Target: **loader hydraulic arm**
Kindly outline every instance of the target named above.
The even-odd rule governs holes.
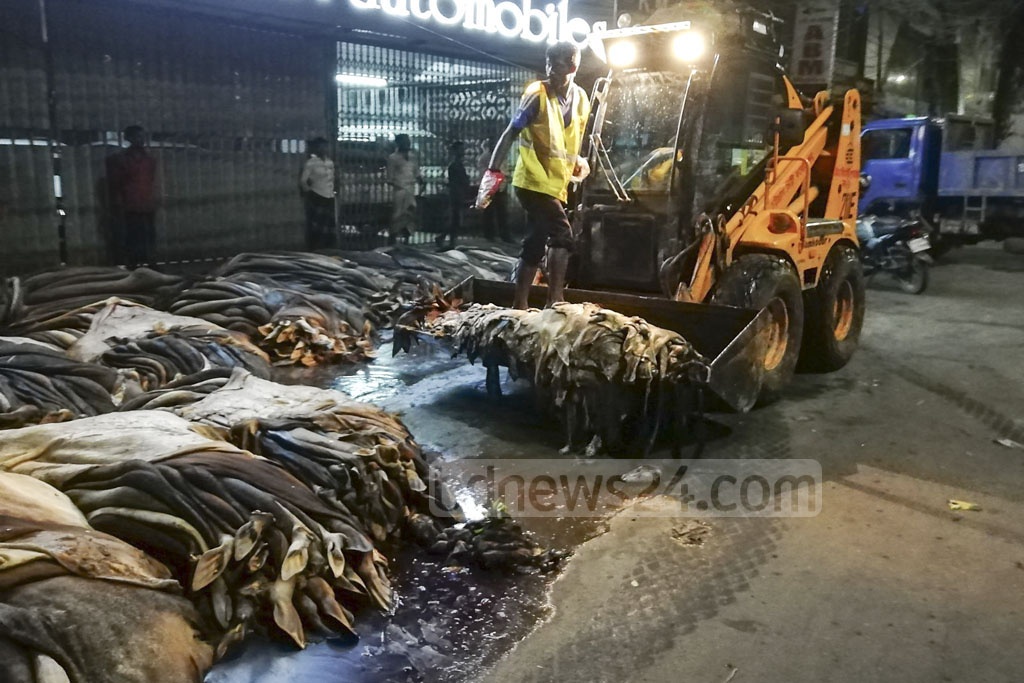
[[[834,109],[830,106],[825,108],[806,129],[802,142],[783,156],[779,156],[779,142],[776,143],[764,180],[753,193],[742,209],[735,214],[719,230],[705,230],[699,238],[701,242],[688,288],[680,288],[679,299],[701,302],[707,298],[720,274],[720,264],[731,262],[734,250],[746,231],[756,224],[767,224],[774,212],[789,212],[799,227],[800,249],[806,236],[804,228],[809,207],[813,199],[810,182],[811,170],[824,151],[827,135],[827,126]],[[722,249],[727,250],[725,255],[716,252]]]

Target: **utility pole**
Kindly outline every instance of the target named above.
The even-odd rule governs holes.
[[[876,59],[876,84],[875,89],[878,94],[883,93],[883,69],[884,47],[884,15],[880,3],[876,3],[875,7],[878,12],[877,16],[878,36]]]

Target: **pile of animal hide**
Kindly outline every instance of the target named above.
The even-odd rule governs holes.
[[[200,282],[181,294],[170,306],[171,312],[180,315],[195,316],[246,334],[263,348],[280,365],[300,364],[308,366],[332,362],[357,362],[372,355],[372,325],[363,306],[359,305],[363,293],[349,292],[346,296],[338,292],[323,293],[303,285],[282,284],[263,273],[239,272],[217,279]]]
[[[2,337],[0,341],[0,429],[44,422],[54,422],[115,411],[115,401],[119,400],[123,387],[120,376],[113,369],[72,359],[62,350],[25,338]]]
[[[516,259],[499,252],[464,247],[439,253],[433,253],[407,246],[397,245],[386,249],[368,252],[338,252],[339,256],[360,266],[365,269],[369,268],[392,281],[394,291],[400,295],[400,303],[410,302],[437,289],[447,289],[469,277],[503,280],[507,279],[515,265]]]
[[[145,391],[159,388],[180,377],[199,373],[216,367],[227,368],[242,367],[262,377],[268,377],[270,372],[269,361],[265,353],[251,343],[245,336],[201,319],[173,315],[113,299],[94,316],[87,333],[67,350],[72,358],[121,370],[125,376],[135,381]]]
[[[592,304],[560,303],[549,309],[518,310],[475,304],[464,309],[452,308],[443,301],[422,308],[402,320],[395,333],[395,352],[409,349],[416,339],[442,340],[455,354],[465,354],[472,363],[478,358],[494,373],[497,367],[507,367],[512,378],[527,377],[550,400],[565,422],[570,445],[584,439],[595,447],[619,448],[625,434],[643,433],[651,444],[677,402],[676,388],[706,376],[706,360],[679,334]],[[491,376],[488,389],[497,389],[497,382]]]
[[[268,320],[258,326],[254,339],[280,364],[317,365],[332,361],[357,362],[372,356],[375,329],[389,322],[375,308],[382,300],[381,294],[390,292],[391,281],[373,270],[358,267],[356,263],[319,254],[286,252],[267,254],[239,254],[215,273],[224,280],[257,282],[274,295],[264,298],[275,303]]]
[[[23,337],[0,337],[0,429],[99,415],[119,409],[131,409],[140,403],[134,397],[141,393],[169,388],[173,391],[182,377],[197,378],[206,388],[218,369],[226,370],[220,376],[225,379],[232,369],[239,366],[260,377],[269,377],[270,366],[266,355],[239,333],[226,330],[204,320],[172,315],[112,298],[92,316],[89,329],[66,350]]]
[[[200,281],[182,292],[169,304],[168,311],[176,315],[201,318],[225,328],[246,334],[251,338],[255,338],[259,327],[269,322],[279,302],[267,288],[256,282],[240,279],[236,280],[226,279],[213,279]]]
[[[310,637],[353,637],[353,611],[370,605],[387,611],[394,603],[383,549],[410,538],[453,562],[489,567],[547,566],[558,557],[542,552],[507,519],[466,525],[408,431],[396,418],[337,392],[268,382],[269,359],[246,335],[287,363],[361,359],[370,354],[375,327],[388,325],[399,304],[470,275],[499,278],[504,256],[433,255],[398,249],[357,255],[361,261],[297,254],[240,257],[217,275],[182,293],[179,279],[143,270],[67,269],[25,279],[9,278],[0,286],[0,328],[29,336],[0,338],[0,680],[106,680],[115,670],[120,681],[200,681],[213,658],[255,630],[283,634],[302,647]],[[147,306],[170,307],[191,316],[164,314]]]
[[[217,438],[215,433],[164,411],[136,411],[0,432],[0,469],[35,477],[63,491],[94,527],[140,548],[169,567],[177,580],[189,589],[203,619],[204,631],[218,642],[218,653],[264,624],[274,624],[301,647],[306,644],[306,631],[322,636],[354,634],[350,608],[368,603],[387,611],[393,602],[385,561],[351,511],[267,459],[253,455]]]
[[[330,500],[332,506],[352,516],[353,524],[380,543],[400,533],[408,515],[419,513],[455,521],[455,504],[440,496],[445,491],[423,459],[419,447],[403,424],[394,416],[365,403],[355,402],[340,392],[299,385],[283,385],[261,379],[237,369],[226,384],[195,403],[185,403],[169,409],[183,418],[215,428],[223,439],[273,461],[316,489],[321,498]]]
[[[373,339],[374,329],[369,320],[365,320],[361,328],[353,328],[347,321],[340,318],[334,306],[318,305],[317,300],[323,297],[308,297],[305,301],[284,308],[273,316],[271,321],[258,329],[260,343],[276,358],[275,365],[300,364],[307,367],[334,362],[356,363],[373,357]]]
[[[123,411],[169,408],[198,401],[212,392],[224,386],[232,375],[233,369],[218,367],[174,379],[160,388],[138,393],[122,402],[118,410]]]
[[[299,252],[249,253],[239,255],[187,289],[182,278],[142,268],[130,272],[119,268],[82,267],[53,270],[23,279],[8,278],[0,283],[0,333],[26,337],[67,349],[88,331],[94,317],[111,297],[206,321],[245,335],[268,354],[275,364],[309,366],[335,362],[356,363],[372,357],[378,330],[391,326],[397,313],[436,289],[449,287],[472,275],[490,279],[505,279],[514,265],[514,259],[498,252],[466,248],[438,254],[405,246],[366,252],[336,252],[332,255]]]
[[[462,515],[435,471],[427,466],[415,441],[398,418],[334,391],[302,386],[288,386],[262,380],[236,369],[230,377],[207,375],[188,387],[183,379],[177,388],[155,391],[134,400],[135,408],[165,408],[184,418],[216,429],[221,438],[273,461],[313,487],[319,495],[347,508],[375,542],[388,542],[399,536],[413,540],[434,554],[445,555],[450,565],[466,562],[487,568],[531,566],[549,567],[560,558],[555,552],[542,550],[507,518],[491,518],[453,526]]]
[[[337,505],[345,505],[375,542],[386,542],[398,536],[409,538],[454,563],[466,560],[488,568],[546,564],[553,560],[507,520],[490,519],[453,528],[462,516],[435,471],[427,466],[415,441],[397,418],[372,406],[352,400],[340,392],[304,386],[279,385],[235,370],[226,382],[223,377],[206,377],[194,388],[183,385],[174,390],[151,392],[152,402],[135,401],[135,408],[163,407],[184,418],[216,429],[219,436],[238,446],[276,462]],[[206,392],[195,401],[194,391]]]
[[[298,364],[310,366],[333,362],[357,362],[372,357],[377,329],[390,326],[396,312],[415,300],[441,287],[451,286],[472,275],[502,280],[512,268],[514,260],[501,254],[479,250],[451,251],[436,255],[403,246],[371,252],[338,252],[336,256],[308,253],[285,252],[261,254],[241,253],[216,271],[212,279],[200,282],[179,295],[169,308],[172,313],[200,317],[249,335],[280,365]]]
[[[457,561],[490,567],[543,566],[552,560],[508,521],[453,529],[462,517],[405,427],[391,415],[333,391],[267,382],[237,368],[227,380],[221,375],[196,378],[213,388],[205,392],[190,389],[150,392],[140,408],[168,405],[162,410],[138,410],[0,432],[0,469],[35,477],[63,491],[94,527],[141,549],[169,567],[178,581],[187,587],[203,618],[204,632],[217,643],[218,654],[264,624],[274,624],[301,647],[309,634],[322,637],[354,635],[352,610],[368,603],[386,611],[393,604],[386,560],[377,547],[405,537]],[[167,400],[178,390],[198,400]]]
[[[555,569],[566,554],[555,550],[543,550],[522,533],[522,529],[507,516],[494,515],[483,519],[473,520],[465,524],[444,529],[429,547],[429,553],[437,555],[445,555],[447,564],[451,565],[474,564],[486,569],[511,569],[523,566],[534,566],[546,570]]]
[[[6,293],[0,297],[0,324],[8,334],[27,337],[66,348],[88,330],[93,315],[102,308],[105,300],[114,297],[156,308],[163,308],[183,287],[183,278],[142,268],[129,271],[112,267],[74,267],[44,272],[24,279],[8,278],[1,289]]]
[[[170,683],[198,683],[212,662],[212,649],[198,637],[198,614],[166,567],[124,541],[95,530],[67,497],[45,483],[31,477],[0,471],[0,680],[7,681],[166,681]]]

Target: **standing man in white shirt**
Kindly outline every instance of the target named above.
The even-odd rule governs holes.
[[[300,189],[302,193],[306,211],[306,249],[313,250],[332,247],[335,242],[336,223],[335,208],[336,176],[334,163],[329,157],[327,140],[321,136],[310,141],[308,147],[310,155],[303,168],[300,178]]]
[[[395,139],[396,150],[387,158],[386,171],[387,182],[391,188],[393,202],[389,235],[389,243],[393,244],[399,238],[407,242],[417,223],[417,209],[416,196],[418,184],[422,182],[418,158],[411,146],[411,137],[407,134],[396,134]]]

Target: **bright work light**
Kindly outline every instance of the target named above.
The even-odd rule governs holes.
[[[704,37],[699,33],[691,31],[686,31],[679,34],[673,41],[673,52],[675,56],[683,62],[690,63],[697,61],[704,54],[705,48],[705,44]]]
[[[611,66],[621,68],[630,66],[637,60],[637,50],[636,46],[632,41],[624,40],[612,44],[608,50],[608,59]]]

